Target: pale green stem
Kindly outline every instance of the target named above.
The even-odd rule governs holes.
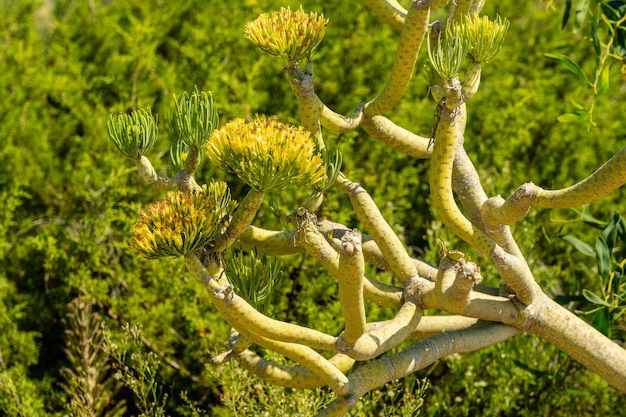
[[[565,352],[585,367],[595,372],[608,382],[611,386],[622,393],[626,393],[626,350],[609,339],[581,319],[543,294],[534,307],[533,305],[534,314],[529,315],[530,322],[524,330],[537,335]]]
[[[361,236],[357,233],[353,233],[349,235],[352,239],[348,249],[340,248],[339,253],[338,274],[337,278],[338,282],[338,293],[342,314],[345,324],[345,329],[341,337],[344,341],[350,345],[354,344],[358,338],[363,335],[366,321],[363,297],[363,285],[365,269],[363,255],[361,247]]]
[[[468,67],[466,71],[465,78],[463,82],[462,92],[466,102],[470,100],[476,93],[480,85],[481,77],[481,64],[477,62],[471,62]]]
[[[440,333],[470,328],[478,324],[479,320],[475,318],[455,315],[448,315],[444,316],[426,316],[422,317],[418,325],[411,334],[409,339],[422,340]]]
[[[439,268],[439,272],[436,283],[436,290],[440,292],[442,302],[446,311],[452,313],[457,313],[464,310],[467,305],[470,301],[471,292],[475,284],[482,280],[478,267],[471,262],[467,262],[462,258],[458,260],[454,260],[447,256],[442,259]]]
[[[163,177],[159,176],[151,163],[148,158],[141,154],[135,161],[138,172],[141,178],[147,183],[156,187],[160,189],[166,190],[170,190],[175,189],[177,184],[167,177]]]
[[[259,255],[270,255],[277,256],[288,255],[302,252],[302,248],[295,246],[295,231],[277,231],[269,230],[250,225],[239,237],[238,247],[246,251],[251,251],[256,250]]]
[[[515,223],[525,217],[530,207],[535,206],[550,208],[570,208],[590,203],[614,192],[626,183],[626,147],[624,147],[593,173],[583,180],[569,187],[559,190],[545,190],[531,183],[522,184],[507,200],[496,198],[491,200],[483,215],[491,221],[508,225]]]
[[[296,68],[291,71],[295,74],[291,79],[292,87],[296,92],[296,96],[298,100],[301,123],[302,127],[311,133],[317,145],[317,150],[322,151],[325,147],[321,131],[320,101],[315,93],[314,88],[314,78],[312,73],[307,73]],[[306,66],[310,67],[312,72],[312,63]]]
[[[472,6],[472,0],[452,0],[451,3],[451,9],[450,14],[448,17],[448,21],[454,22],[458,22],[460,23],[464,16],[467,16]]]

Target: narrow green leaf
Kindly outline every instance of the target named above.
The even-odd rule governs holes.
[[[590,245],[571,235],[566,235],[562,237],[562,238],[569,243],[576,249],[583,254],[591,257],[595,257],[596,255],[594,251]]]
[[[544,55],[549,58],[553,59],[578,76],[589,85],[591,86],[592,84],[586,75],[578,65],[572,59],[567,56],[563,54],[557,53],[548,53]]]
[[[569,210],[575,213],[581,217],[585,222],[594,227],[599,228],[599,227],[603,228],[605,227],[607,223],[603,220],[597,219],[588,213],[582,211],[575,208],[570,208]]]
[[[594,304],[609,307],[613,307],[608,303],[602,298],[593,292],[590,291],[586,289],[583,289],[583,295],[585,299]]]
[[[595,248],[597,265],[599,274],[602,280],[604,286],[608,281],[610,269],[610,252],[608,246],[606,242],[602,236],[597,238]]]
[[[562,114],[557,117],[557,120],[562,123],[568,123],[577,122],[582,120],[586,118],[589,112],[586,110],[582,110],[584,111],[579,111],[571,113],[566,113]]]
[[[601,5],[599,2],[596,6],[592,22],[591,29],[591,33],[596,59],[599,60],[601,54],[601,50],[598,32],[598,28],[600,20],[601,14]]]
[[[621,217],[617,212],[611,212],[611,220],[601,234],[602,237],[606,243],[608,250],[609,254],[611,254],[616,245],[617,241],[617,237],[619,230],[620,221]]]

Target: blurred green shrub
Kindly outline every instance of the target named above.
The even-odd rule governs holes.
[[[244,414],[239,403],[226,398],[283,398],[279,401],[265,401],[268,412],[278,415],[284,405],[307,400],[286,391],[240,391],[255,380],[235,369],[207,366],[210,357],[224,348],[226,327],[206,301],[203,288],[187,277],[179,264],[164,260],[149,263],[135,257],[128,249],[130,230],[140,209],[159,196],[136,177],[133,167],[120,168],[118,156],[106,138],[108,114],[146,107],[165,115],[173,94],[198,89],[212,92],[224,123],[236,117],[251,119],[256,113],[277,115],[283,121],[296,123],[296,104],[278,63],[260,54],[242,35],[244,23],[260,14],[284,6],[299,7],[300,2],[271,0],[213,1],[53,1],[22,0],[0,2],[0,320],[0,410],[10,416],[61,415],[69,399],[60,386],[62,368],[68,365],[61,319],[67,315],[69,301],[80,295],[89,296],[113,335],[123,335],[122,323],[142,324],[144,348],[164,359],[158,380],[167,393],[188,392],[184,398],[170,394],[166,407],[170,415],[190,415],[186,398],[216,416]],[[485,178],[487,192],[506,194],[527,179],[546,187],[568,185],[585,176],[621,147],[626,131],[623,115],[624,90],[610,88],[610,97],[595,102],[594,119],[599,127],[590,134],[576,125],[556,123],[556,118],[567,109],[569,98],[588,87],[565,75],[543,54],[559,52],[573,58],[587,71],[595,64],[586,60],[590,45],[560,30],[561,17],[544,11],[545,2],[488,2],[485,14],[506,16],[511,22],[510,32],[525,36],[509,36],[499,57],[484,69],[482,88],[472,102],[476,109],[468,122],[467,148]],[[425,408],[428,415],[597,415],[625,409],[625,399],[555,350],[535,347],[534,338],[518,338],[487,351],[442,361],[418,378],[429,377]],[[330,19],[325,38],[316,51],[317,92],[333,109],[346,113],[378,92],[393,61],[395,31],[381,24],[362,4],[311,0],[303,8],[322,12]],[[345,170],[371,191],[386,218],[415,250],[435,260],[434,231],[443,239],[425,201],[427,164],[390,151],[361,132],[327,135],[327,143],[343,152]],[[293,256],[274,309],[277,317],[325,322],[314,314],[325,304],[324,314],[335,316],[339,308],[329,290],[333,281],[313,261]],[[582,293],[583,285],[575,274],[566,274],[561,256],[567,245],[549,242],[544,232],[550,227],[546,213],[540,211],[517,228],[539,278],[558,294]],[[426,83],[418,76],[390,117],[415,132],[430,132],[434,103],[426,99]],[[331,195],[322,213],[352,225],[356,220],[341,209],[348,202]],[[164,143],[150,151],[159,172],[173,172]],[[295,187],[277,196],[279,210],[307,198]],[[375,415],[384,411],[378,392],[360,413]],[[231,180],[205,163],[198,177]],[[618,193],[602,202],[626,213],[624,201]],[[263,210],[262,220],[272,224],[271,210]],[[588,212],[599,217],[603,207],[590,206]],[[617,68],[610,68],[611,87],[618,73]],[[417,395],[411,407],[417,410],[422,401]],[[488,377],[492,384],[487,391],[481,385]]]

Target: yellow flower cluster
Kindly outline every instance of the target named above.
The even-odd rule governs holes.
[[[324,180],[326,176],[321,155],[316,150],[315,142],[310,133],[302,128],[278,122],[276,117],[261,116],[248,123],[241,119],[235,119],[213,133],[206,146],[206,156],[222,169],[234,173],[243,181],[259,192],[281,191],[293,183],[312,185]]]
[[[476,62],[487,63],[496,56],[500,49],[509,26],[509,22],[506,18],[504,20],[499,17],[494,21],[485,16],[472,15],[464,19],[462,26],[462,30],[469,39],[470,47],[469,53]]]
[[[131,242],[131,247],[135,252],[144,257],[150,259],[169,256],[174,257],[183,256],[196,251],[208,244],[224,232],[230,221],[230,215],[236,207],[236,202],[230,200],[230,193],[225,182],[213,182],[208,185],[204,185],[199,192],[184,193],[179,191],[169,193],[163,200],[151,204],[146,212],[142,212],[132,230],[133,238]]]
[[[304,58],[310,59],[312,53],[324,36],[328,21],[323,15],[315,13],[306,14],[301,8],[293,12],[288,8],[281,8],[281,10],[270,14],[265,13],[246,25],[244,32],[244,37],[252,42],[264,51],[273,55],[284,57],[291,61],[298,61]]]

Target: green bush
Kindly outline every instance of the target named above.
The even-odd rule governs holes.
[[[63,321],[74,297],[88,297],[114,337],[124,337],[123,324],[141,324],[144,348],[161,360],[157,379],[167,397],[165,412],[170,415],[192,415],[197,406],[210,415],[242,415],[261,412],[313,414],[320,405],[310,394],[258,385],[257,380],[236,367],[211,365],[209,359],[226,349],[227,327],[207,299],[205,291],[175,260],[139,260],[127,247],[138,212],[162,194],[146,186],[107,141],[108,114],[149,107],[162,116],[169,111],[173,95],[196,89],[213,92],[223,124],[239,116],[250,120],[256,114],[278,115],[281,121],[297,123],[297,106],[279,62],[261,53],[242,37],[244,23],[281,6],[299,7],[299,2],[270,0],[216,1],[25,1],[0,3],[0,161],[0,416],[63,416],[69,405],[60,369],[67,366]],[[482,88],[472,103],[477,110],[467,123],[468,152],[479,168],[489,194],[511,192],[521,183],[529,180],[546,187],[563,187],[582,179],[622,147],[626,129],[623,118],[624,89],[611,82],[610,96],[598,98],[594,112],[598,127],[587,130],[583,125],[558,123],[555,118],[570,110],[569,97],[585,93],[574,77],[544,55],[556,51],[584,60],[592,47],[581,35],[561,30],[561,14],[545,11],[545,2],[489,2],[484,14],[507,16],[512,26],[501,54],[484,71]],[[354,415],[401,415],[403,408],[429,415],[607,415],[623,411],[626,399],[564,355],[533,337],[521,336],[485,351],[444,359],[408,382],[417,393],[413,399],[400,382],[388,388],[403,396],[402,407],[393,408],[382,390],[366,398]],[[331,21],[316,56],[316,92],[332,108],[345,114],[380,91],[393,61],[396,34],[359,3],[308,1],[303,8],[323,12]],[[430,261],[436,260],[435,237],[456,243],[433,217],[428,204],[427,163],[393,152],[361,131],[326,135],[326,142],[343,151],[345,171],[369,190],[389,223],[395,226],[407,245]],[[567,243],[548,238],[559,229],[546,210],[538,212],[515,229],[540,283],[556,295],[579,295],[594,284],[568,267],[574,251]],[[336,317],[339,307],[330,288],[332,281],[312,260],[293,255],[285,262],[286,276],[274,314],[281,319],[313,324],[335,335],[340,329],[324,328],[327,317]],[[435,103],[427,99],[426,82],[417,75],[402,102],[389,115],[399,124],[424,135],[430,131]],[[321,214],[345,224],[357,223],[344,198],[332,190]],[[167,133],[150,153],[158,172],[172,174]],[[206,162],[197,175],[204,183],[213,177],[228,181],[235,198],[247,191]],[[617,193],[582,210],[601,217],[606,204],[625,214],[623,194]],[[298,189],[289,189],[275,198],[278,209],[290,208],[307,197]],[[127,399],[128,415],[139,413],[137,397],[126,387],[118,396]],[[277,222],[266,202],[259,216],[266,223]],[[240,405],[244,402],[265,405],[263,410]],[[611,69],[611,80],[620,79],[617,66]],[[572,224],[571,235],[581,231]]]

